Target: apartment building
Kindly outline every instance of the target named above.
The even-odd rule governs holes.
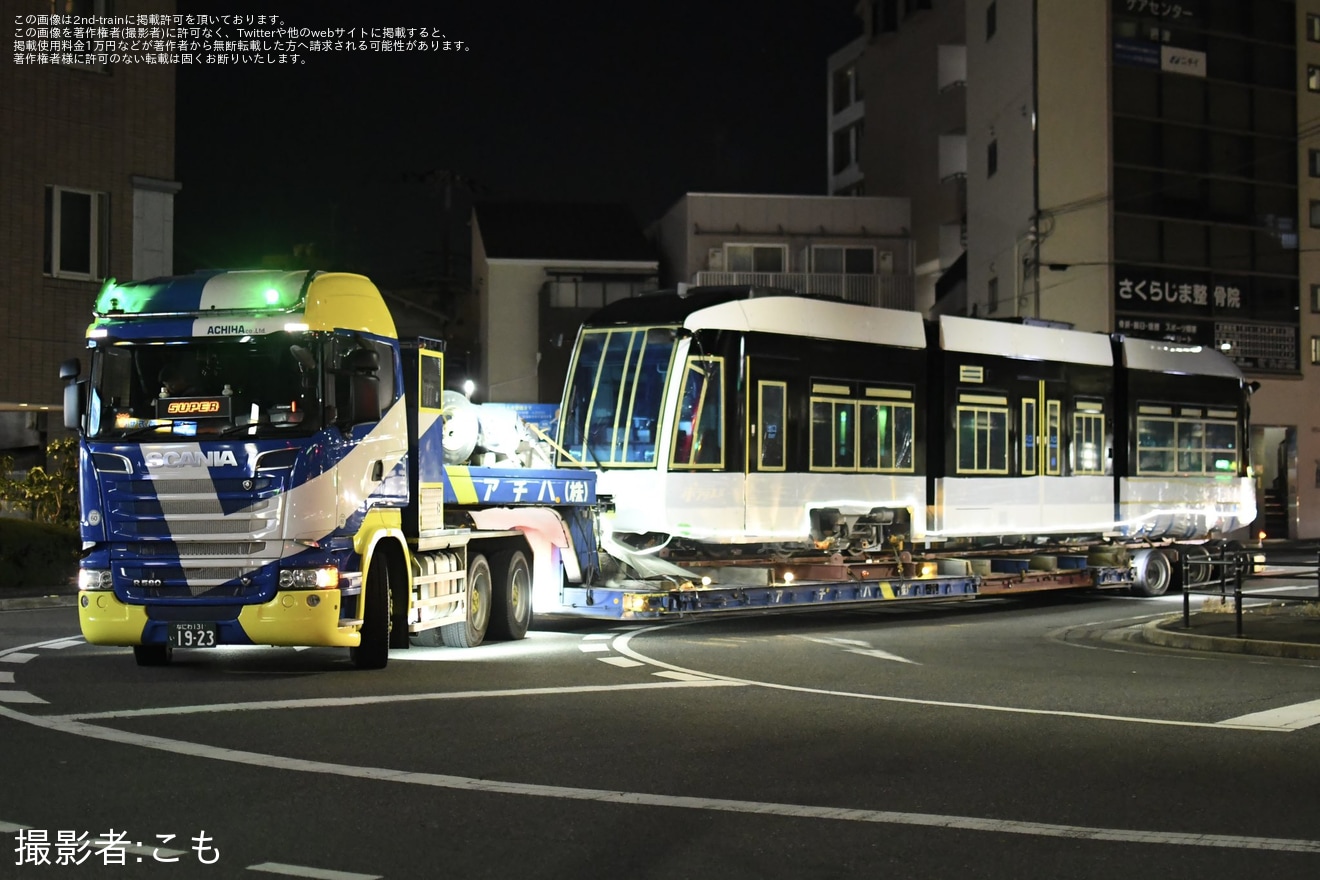
[[[0,235],[0,451],[15,455],[20,468],[41,462],[45,443],[62,433],[60,362],[81,353],[94,299],[105,277],[148,277],[172,270],[173,228],[175,109],[175,68],[167,64],[88,64],[86,55],[54,48],[36,32],[51,15],[105,16],[108,0],[13,0],[5,5],[11,22],[17,18],[32,25],[33,53],[20,64],[11,56],[0,68]],[[174,0],[114,0],[115,16],[174,13]]]
[[[913,250],[909,230],[911,221],[907,199],[897,198],[701,193],[687,193],[647,230],[659,253],[661,281],[667,285],[742,285],[781,288],[807,294],[830,296],[866,305],[909,310],[914,309]]]
[[[1320,537],[1320,405],[1314,390],[1320,363],[1320,58],[1320,0],[869,0],[858,4],[859,35],[829,61],[830,193],[884,192],[911,197],[920,309],[987,317],[1066,321],[1078,327],[1220,348],[1261,386],[1253,397],[1252,463],[1260,483],[1262,511],[1255,528],[1271,537]]]

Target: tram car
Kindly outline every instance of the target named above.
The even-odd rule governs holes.
[[[944,316],[928,321],[918,314],[743,287],[664,292],[615,302],[596,313],[578,332],[560,411],[558,466],[596,469],[598,497],[612,504],[610,536],[637,551],[681,544],[866,548],[881,540],[950,547],[1026,540],[1195,541],[1245,528],[1256,516],[1254,483],[1248,476],[1248,383],[1230,359],[1212,349],[1048,326]]]

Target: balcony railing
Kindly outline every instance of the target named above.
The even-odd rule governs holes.
[[[904,310],[913,310],[915,306],[915,287],[913,277],[904,275],[877,275],[700,271],[694,274],[692,284],[697,285],[741,285],[789,289],[797,293],[837,297],[849,302],[870,306]]]

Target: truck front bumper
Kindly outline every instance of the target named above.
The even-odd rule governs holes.
[[[157,604],[150,615],[146,605],[124,603],[109,591],[80,591],[78,602],[80,625],[84,637],[90,644],[121,645],[166,644],[171,623],[175,621],[210,622],[216,625],[219,644],[246,645],[357,647],[361,641],[357,623],[346,627],[340,625],[341,594],[339,590],[279,591],[270,602],[242,606],[236,618],[208,620],[203,610],[206,606]],[[171,614],[172,609],[185,610],[176,617]]]

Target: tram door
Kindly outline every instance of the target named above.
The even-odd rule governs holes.
[[[801,488],[793,484],[803,476],[790,473],[791,458],[799,453],[793,449],[793,435],[789,427],[791,409],[790,384],[795,368],[791,361],[770,357],[748,357],[746,366],[747,384],[746,416],[743,470],[745,474],[745,529],[747,534],[765,536],[782,532],[790,532],[799,527],[802,516],[801,507],[792,502]]]
[[[1018,473],[1022,476],[1061,476],[1063,472],[1063,415],[1062,384],[1039,380],[1020,399],[1018,450]]]

